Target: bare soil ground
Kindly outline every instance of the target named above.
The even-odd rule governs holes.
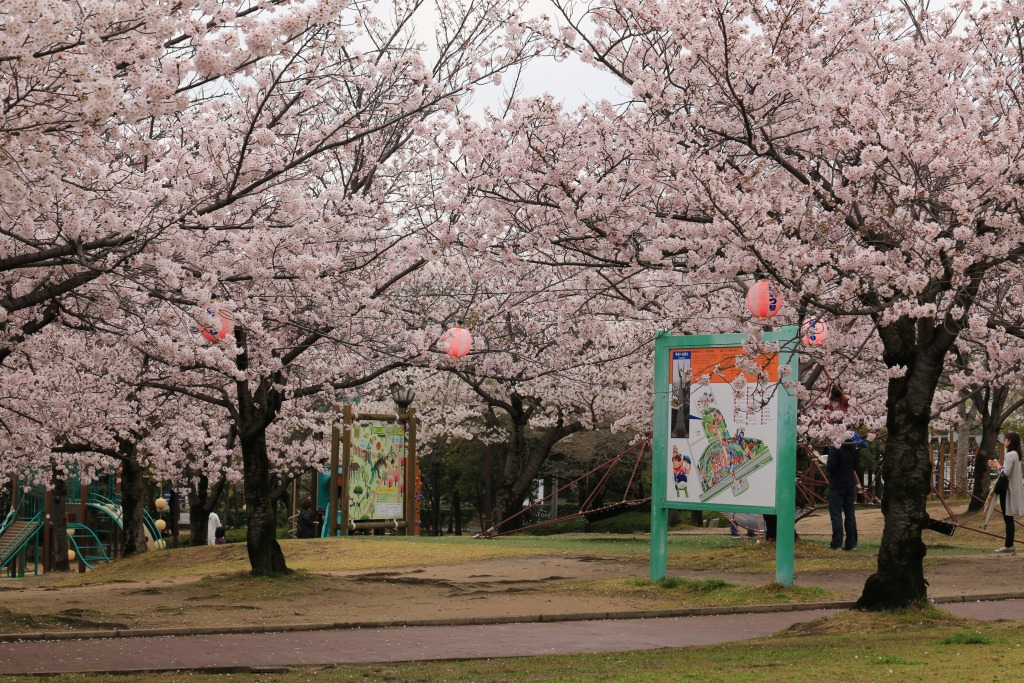
[[[56,574],[0,581],[0,633],[86,629],[126,629],[294,624],[375,623],[458,617],[504,617],[645,610],[679,606],[642,591],[594,590],[594,585],[616,579],[646,579],[648,563],[632,558],[551,554],[539,556],[494,557],[382,570],[376,567],[344,571],[309,571],[287,580],[240,581],[237,573],[187,574],[69,586],[68,576]],[[951,547],[928,558],[926,572],[931,597],[1020,593],[1024,557],[997,556],[987,551],[1000,540],[981,536],[967,542],[977,548]],[[867,509],[857,512],[862,548],[854,553],[822,551],[820,545],[830,534],[826,510],[800,521],[797,532],[820,555],[837,562],[812,565],[812,571],[802,571],[798,559],[796,585],[822,587],[841,599],[855,599],[875,566],[872,551],[881,535],[881,516],[877,510]],[[774,581],[773,573],[740,567],[735,572],[717,565],[701,569],[670,568],[670,575],[683,578],[715,578],[742,585],[763,586]],[[927,541],[939,550],[950,538],[931,534]],[[728,535],[728,528],[677,533]],[[735,544],[750,547],[745,538]]]

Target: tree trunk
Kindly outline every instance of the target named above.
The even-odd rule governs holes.
[[[441,487],[442,471],[441,452],[436,452],[431,464],[430,504],[430,517],[431,535],[435,537],[441,536]]]
[[[172,487],[170,492],[169,521],[170,532],[172,539],[172,548],[178,548],[179,522],[181,512],[179,495],[176,489]]]
[[[958,436],[955,448],[956,454],[952,477],[954,482],[959,489],[967,489],[968,474],[968,460],[970,456],[970,447],[976,414],[965,401],[958,408],[958,414],[960,418],[960,425],[957,431]],[[959,493],[958,489],[953,489]]]
[[[202,546],[208,544],[208,523],[211,510],[207,508],[206,504],[208,497],[208,478],[204,475],[200,475],[198,482],[189,489],[189,501],[190,513],[189,517],[190,531],[190,545],[195,546]]]
[[[189,492],[190,509],[191,545],[196,546],[206,545],[209,541],[208,534],[208,528],[209,516],[216,508],[225,490],[226,478],[222,473],[211,489],[207,475],[201,475],[196,485],[191,488]]]
[[[507,456],[497,489],[497,505],[502,523],[501,531],[506,531],[523,526],[523,515],[511,518],[522,510],[522,501],[526,499],[536,478],[555,445],[562,439],[584,428],[578,421],[565,425],[561,418],[554,425],[543,430],[542,435],[533,446],[524,455],[526,429],[530,412],[521,410],[516,414],[512,414],[512,426]],[[513,406],[522,405],[518,402],[513,402]]]
[[[525,488],[517,491],[516,485],[523,458],[523,443],[525,439],[525,424],[516,415],[512,415],[512,424],[509,434],[509,439],[506,451],[506,456],[496,486],[496,507],[498,515],[497,522],[501,524],[500,530],[504,531],[516,529],[522,526],[522,514],[515,517],[522,509],[522,501],[525,496]]]
[[[52,473],[52,502],[51,525],[52,541],[50,545],[50,566],[59,571],[69,571],[70,567],[68,555],[70,548],[70,543],[67,533],[67,503],[68,481],[60,476],[55,468]]]
[[[927,448],[927,421],[921,426],[894,434],[890,431],[883,466],[883,477],[886,482],[882,503],[882,511],[885,521],[878,559],[878,571],[868,579],[857,605],[861,608],[874,609],[902,608],[926,598],[926,585],[923,573],[923,560],[927,551],[920,535],[928,520],[925,504],[930,487],[931,465]]]
[[[456,536],[462,536],[461,504],[461,501],[457,487],[452,492],[452,512],[454,520],[454,532]]]
[[[944,355],[931,348],[918,352],[915,322],[906,320],[880,331],[885,347],[885,361],[888,367],[907,367],[905,375],[889,379],[887,395],[887,420],[888,438],[882,469],[885,486],[882,502],[882,512],[885,520],[876,573],[868,578],[857,604],[858,608],[876,610],[902,608],[927,599],[927,587],[922,566],[927,549],[922,539],[922,531],[928,520],[926,505],[931,486],[932,465],[929,452],[928,431],[932,401],[943,368],[942,361]]]
[[[146,552],[148,548],[147,542],[148,538],[144,528],[145,488],[142,469],[135,460],[135,445],[122,442],[120,446],[122,457],[121,487],[122,493],[122,526],[124,537],[122,548],[122,557],[128,557]]]
[[[251,391],[249,381],[243,378],[236,382],[237,415],[236,425],[243,461],[243,481],[247,515],[247,549],[252,576],[274,576],[289,572],[284,556],[276,537],[276,518],[273,497],[273,485],[266,441],[266,428],[272,421],[281,404],[281,396],[273,390],[267,381],[262,381],[257,387],[255,394]],[[240,351],[236,357],[236,367],[244,373],[249,369],[249,360],[246,348],[247,334],[243,326],[237,326],[235,330],[235,338]]]
[[[252,576],[273,576],[288,573],[284,556],[276,537],[276,519],[272,497],[272,484],[270,474],[270,465],[266,444],[264,428],[240,426],[241,437],[240,442],[243,460],[244,489],[248,523],[246,541]]]
[[[968,507],[969,512],[981,510],[991,487],[991,478],[988,474],[989,469],[987,463],[989,459],[998,458],[999,441],[998,436],[1003,420],[1003,413],[1009,393],[1009,386],[1002,387],[988,387],[972,395],[972,400],[979,413],[982,430],[982,438],[975,456],[974,471],[973,496]]]

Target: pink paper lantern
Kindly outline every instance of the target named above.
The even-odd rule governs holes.
[[[747,303],[750,313],[756,318],[763,320],[773,317],[778,314],[782,306],[781,292],[778,286],[771,282],[762,279],[750,287],[747,294]]]
[[[819,346],[824,343],[828,333],[827,326],[825,322],[821,320],[812,318],[804,321],[801,327],[802,339],[803,343],[809,346]]]
[[[230,313],[219,308],[214,302],[202,309],[196,316],[200,331],[204,339],[217,344],[228,337],[234,331],[234,322]]]
[[[472,337],[470,333],[467,329],[459,327],[455,327],[447,330],[442,337],[440,341],[440,349],[453,358],[461,358],[467,355],[471,349]]]

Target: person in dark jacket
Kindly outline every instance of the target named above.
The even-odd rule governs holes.
[[[847,440],[838,446],[834,444],[829,446],[826,464],[826,470],[829,483],[828,490],[829,511],[832,530],[831,549],[856,550],[858,540],[855,513],[855,505],[858,486],[856,467],[858,456],[858,449],[851,441]],[[848,399],[838,386],[833,385],[828,408],[845,413],[848,407]]]
[[[315,538],[315,525],[316,517],[312,508],[312,500],[307,497],[300,504],[301,510],[297,519],[296,538]]]

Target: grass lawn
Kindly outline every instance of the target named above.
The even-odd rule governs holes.
[[[281,540],[282,546],[289,568],[309,572],[357,571],[386,567],[390,569],[417,566],[433,566],[498,558],[547,556],[619,558],[640,563],[648,562],[649,538],[642,535],[570,535],[538,537],[517,537],[487,540],[464,537],[357,537],[305,540]],[[65,578],[59,585],[68,586],[109,582],[244,572],[249,569],[244,543],[221,546],[189,547],[151,553],[101,566],[97,570]],[[772,573],[774,569],[774,546],[748,544],[719,535],[705,535],[669,537],[669,569],[716,570],[752,573]],[[861,553],[836,555],[820,543],[798,543],[796,551],[797,571],[849,570],[868,569],[873,565],[877,544],[863,543]]]
[[[1024,630],[1016,623],[984,623],[960,619],[930,608],[875,614],[848,611],[799,626],[771,637],[714,646],[629,653],[296,668],[287,673],[210,674],[183,672],[130,675],[137,683],[164,683],[174,681],[261,681],[265,683],[311,681],[755,681],[968,681],[1011,680],[1024,664]],[[57,587],[192,577],[192,583],[165,587],[164,599],[175,603],[178,592],[188,590],[193,599],[208,593],[233,603],[319,596],[354,578],[337,573],[435,566],[505,558],[553,557],[576,558],[615,558],[644,565],[648,562],[649,537],[642,534],[567,534],[535,537],[520,536],[486,540],[463,537],[357,537],[280,541],[290,567],[298,571],[284,578],[256,579],[246,576],[248,565],[244,543],[176,549],[113,563],[89,574],[68,576]],[[669,578],[654,583],[638,578],[564,579],[532,589],[570,595],[638,596],[653,608],[739,605],[827,600],[837,597],[820,588],[737,585],[718,578],[696,580],[671,577],[672,570],[703,570],[714,578],[717,573],[773,574],[775,547],[717,535],[694,534],[669,536]],[[858,553],[836,553],[817,537],[796,543],[796,572],[851,572],[866,575],[874,570],[878,541],[863,539]],[[925,532],[929,551],[926,562],[958,561],[959,557],[991,553],[991,539],[960,529],[952,538]],[[122,683],[125,675],[64,675],[52,680]],[[0,683],[44,680],[48,677],[0,677]]]

